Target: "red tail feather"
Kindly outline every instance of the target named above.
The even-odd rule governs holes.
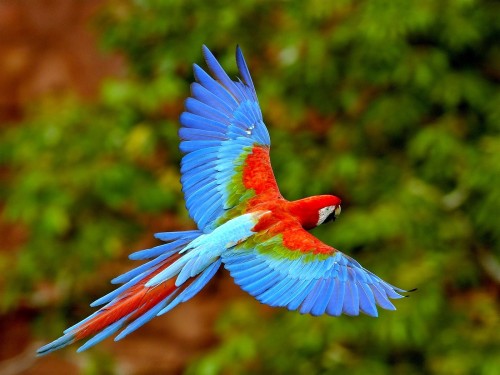
[[[153,272],[136,285],[128,289],[113,302],[101,308],[96,316],[76,329],[75,333],[75,341],[82,339],[95,334],[122,318],[132,313],[128,320],[132,320],[140,316],[178,289],[175,285],[175,279],[171,279],[154,287],[146,287],[144,286],[149,280],[162,271],[179,258],[181,254],[175,254],[162,264],[157,270]]]

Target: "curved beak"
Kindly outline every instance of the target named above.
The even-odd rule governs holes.
[[[328,216],[324,222],[327,223],[325,222],[335,221],[337,217],[338,217],[341,211],[341,208],[339,204],[338,206],[336,206],[333,212]]]

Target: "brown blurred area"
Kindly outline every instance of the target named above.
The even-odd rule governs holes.
[[[91,18],[105,0],[0,0],[0,127],[13,126],[22,119],[31,102],[48,95],[71,93],[91,101],[98,92],[100,83],[104,77],[124,74],[125,66],[120,56],[107,55],[99,49]],[[113,357],[119,374],[180,374],[188,361],[214,345],[216,340],[213,330],[214,321],[223,306],[221,302],[240,292],[225,275],[217,277],[197,298],[197,303],[181,305],[167,317],[156,319],[135,333],[118,343],[108,340],[99,346],[105,360]],[[32,336],[31,324],[39,311],[28,303],[16,311],[0,316],[0,375],[78,374],[85,366],[86,354],[75,354],[76,347],[41,358],[35,358],[36,348],[46,342],[36,341]],[[22,228],[0,223],[0,237],[2,241],[2,251],[14,251],[26,236]],[[115,271],[116,264],[109,267]]]
[[[106,55],[98,48],[89,19],[104,2],[103,0],[0,0],[0,121],[4,122],[21,119],[23,112],[23,108],[31,101],[45,94],[62,92],[73,90],[85,97],[92,97],[96,92],[103,77],[118,73],[123,69],[119,57]]]

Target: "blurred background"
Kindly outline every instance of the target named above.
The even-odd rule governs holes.
[[[337,374],[498,374],[500,370],[500,136],[500,21],[500,3],[492,0],[356,0],[316,1],[94,0],[4,0],[0,2],[0,346],[0,374]],[[178,119],[193,79],[192,62],[204,66],[200,45],[207,44],[232,76],[237,75],[233,52],[239,43],[250,67],[273,144],[271,158],[282,193],[288,199],[328,193],[343,197],[343,213],[338,221],[313,231],[319,238],[349,254],[390,283],[406,289],[419,288],[409,299],[396,301],[397,312],[382,311],[378,319],[366,317],[312,317],[263,306],[236,287],[224,270],[197,297],[117,343],[111,340],[78,355],[75,346],[36,360],[33,351],[91,312],[89,303],[112,289],[109,279],[137,265],[127,259],[128,253],[157,244],[152,236],[154,232],[194,228],[186,212],[179,182]]]

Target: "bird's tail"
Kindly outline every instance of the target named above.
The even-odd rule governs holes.
[[[93,307],[103,305],[99,310],[82,321],[64,331],[64,335],[52,342],[40,348],[37,352],[39,356],[44,355],[85,338],[94,336],[77,350],[85,350],[117,332],[121,327],[128,326],[114,339],[117,341],[135,330],[153,318],[170,310],[180,303],[189,299],[205,286],[219,268],[221,263],[220,259],[212,259],[196,272],[182,275],[182,266],[187,263],[183,259],[190,259],[189,252],[194,248],[190,244],[203,233],[199,231],[177,232],[158,233],[156,237],[168,243],[131,254],[129,258],[135,260],[142,260],[151,259],[146,263],[112,280],[112,284],[123,284],[117,289],[92,303]]]

